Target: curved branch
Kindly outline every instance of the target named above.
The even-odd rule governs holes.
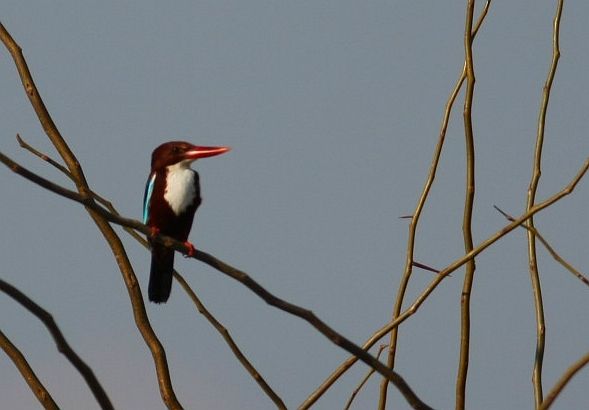
[[[414,253],[416,233],[422,211],[428,198],[430,190],[434,182],[444,143],[452,109],[458,94],[467,76],[467,62],[465,61],[463,65],[462,71],[446,103],[437,143],[431,163],[430,170],[420,197],[410,221],[407,246],[405,267],[394,305],[392,319],[394,320],[400,315],[405,295],[406,290],[412,275],[412,267],[415,263],[413,259]],[[394,368],[397,347],[398,329],[396,328],[391,331],[387,364],[391,369]],[[491,0],[487,0],[482,10],[472,31],[472,39],[474,39],[486,17],[490,6]],[[379,402],[379,409],[384,409],[386,402],[388,384],[381,383]],[[323,392],[318,389],[313,394],[315,401]]]
[[[30,388],[44,408],[50,410],[59,410],[59,408],[49,393],[37,377],[24,356],[14,344],[6,337],[4,333],[0,330],[0,348],[2,348],[13,362],[18,369]]]
[[[539,410],[547,410],[552,405],[554,401],[566,386],[575,374],[588,364],[589,364],[589,352],[582,357],[568,368],[545,398],[539,407]]]
[[[260,386],[264,392],[268,395],[275,404],[278,409],[285,409],[287,408],[282,400],[267,383],[262,376],[243,354],[231,336],[229,332],[206,308],[182,276],[178,272],[174,270],[174,276],[191,299],[200,313],[206,318],[221,335],[239,361],[253,378]]]
[[[240,282],[255,293],[269,304],[303,319],[309,323],[334,343],[356,356],[384,376],[391,377],[391,381],[408,397],[417,397],[403,379],[395,379],[400,377],[397,373],[393,372],[365,351],[382,337],[414,314],[425,300],[444,278],[523,223],[532,216],[572,193],[589,168],[589,159],[588,157],[573,179],[560,191],[542,202],[536,204],[528,211],[486,239],[467,254],[456,260],[441,271],[417,298],[410,307],[395,319],[376,332],[362,348],[354,344],[321,321],[310,311],[289,303],[271,294],[248,275],[205,252],[198,250],[191,257],[205,263]],[[57,194],[83,204],[110,222],[134,229],[147,235],[151,233],[148,227],[137,221],[112,214],[94,202],[83,197],[78,193],[68,190],[33,173],[10,159],[0,152],[0,161],[16,173]],[[164,235],[156,235],[153,239],[187,256],[189,251],[184,244]],[[401,383],[398,385],[393,379]]]
[[[472,251],[453,262],[441,271],[422,293],[416,299],[413,304],[395,319],[385,325],[368,338],[362,346],[363,349],[368,350],[382,338],[393,329],[397,327],[411,316],[416,313],[421,305],[429,295],[438,285],[444,278],[459,268],[471,258],[479,254],[507,234],[522,224],[531,216],[543,210],[573,192],[578,183],[586,173],[589,168],[589,158],[587,158],[583,165],[573,179],[564,189],[542,202],[537,204],[531,209],[492,235],[475,247]],[[346,371],[359,360],[355,357],[350,357],[339,366],[303,403],[300,407],[302,409],[307,409]]]
[[[577,269],[570,263],[561,256],[535,227],[530,227],[525,224],[521,225],[521,227],[527,230],[531,230],[535,236],[542,244],[554,259],[566,269],[579,279],[581,282],[588,286],[589,286],[589,279],[581,272]],[[508,221],[512,221],[515,219],[513,217],[505,212],[495,205],[494,204],[494,208],[505,217]]]
[[[79,162],[61,135],[50,115],[35,85],[20,47],[0,22],[0,39],[12,56],[21,79],[24,89],[35,112],[46,134],[64,161],[74,181],[88,213],[103,235],[112,251],[123,277],[131,302],[135,323],[145,342],[152,354],[154,360],[161,397],[168,408],[175,409],[182,408],[174,392],[164,349],[152,328],[147,315],[137,280],[119,237],[101,213],[97,213],[92,205],[96,205]]]
[[[475,155],[474,136],[472,120],[472,109],[474,93],[475,79],[472,45],[473,41],[472,30],[475,0],[467,0],[466,25],[464,32],[464,42],[467,84],[464,102],[463,114],[465,141],[466,163],[466,188],[462,230],[465,253],[469,252],[474,248],[472,233],[472,217],[475,194]],[[461,410],[465,409],[466,389],[470,351],[470,329],[471,317],[470,313],[471,295],[476,267],[475,259],[471,258],[465,265],[465,273],[460,301],[461,309],[460,324],[461,322],[459,360],[456,381],[456,402],[455,406],[456,410]]]
[[[399,374],[389,369],[385,365],[361,348],[330,327],[316,316],[313,312],[279,298],[265,289],[246,273],[227,264],[207,253],[197,249],[191,257],[199,260],[240,282],[255,293],[269,304],[282,310],[304,319],[335,344],[356,356],[389,380],[398,388],[409,403],[416,409],[429,409],[430,407],[423,403],[406,382]],[[110,222],[135,229],[147,235],[151,233],[150,229],[138,221],[118,216],[108,211],[96,203],[93,199],[55,184],[23,167],[0,152],[0,161],[16,173],[45,188],[57,194],[82,204],[94,214],[100,217],[99,222],[102,229],[102,220],[108,227]],[[188,256],[189,251],[185,244],[165,235],[157,235],[152,237],[157,241]],[[133,274],[134,283],[128,287],[129,291],[139,292],[136,280]],[[126,254],[117,254],[117,262],[126,261]],[[120,244],[120,238],[108,236],[109,244],[115,241]],[[143,302],[140,297],[141,308],[144,309]],[[124,270],[125,264],[120,264],[120,268]],[[165,361],[165,354],[162,350],[163,357]]]
[[[237,359],[279,409],[287,409],[283,401],[268,384],[264,378],[245,356],[234,341],[226,327],[221,324],[217,319],[204,305],[199,298],[179,272],[174,270],[174,276],[195,305],[197,309],[221,335]],[[64,167],[49,156],[34,148],[26,142],[17,133],[16,138],[20,146],[55,167],[71,179],[73,178],[70,172]],[[115,215],[120,215],[112,203],[96,193],[92,192],[93,197]],[[146,248],[150,248],[148,242],[140,235],[131,228],[125,227],[125,231]]]
[[[543,400],[542,371],[545,348],[545,318],[541,284],[536,253],[536,237],[534,233],[534,219],[530,218],[525,224],[530,228],[527,232],[527,239],[530,280],[532,287],[534,300],[536,327],[536,347],[532,377],[534,391],[535,407],[539,408]],[[538,119],[537,132],[532,174],[527,194],[526,210],[534,206],[537,189],[541,175],[541,163],[543,147],[546,115],[552,86],[560,56],[559,45],[559,37],[560,19],[562,12],[563,0],[559,0],[553,22],[552,45],[552,62],[543,89],[542,100]]]
[[[81,192],[88,186],[82,169],[77,159],[61,135],[57,127],[53,121],[36,87],[21,48],[12,37],[0,22],[0,39],[11,55],[14,61],[26,94],[46,134],[53,144],[71,172],[78,187]]]
[[[348,410],[350,409],[353,402],[357,395],[364,386],[368,381],[370,377],[375,373],[374,369],[370,369],[366,374],[359,384],[353,391],[344,408],[344,410]],[[382,352],[387,346],[388,345],[381,345],[376,356],[378,358],[379,358]]]
[[[58,351],[64,355],[83,377],[102,409],[114,409],[113,405],[92,370],[83,360],[71,347],[65,338],[51,314],[44,309],[19,290],[0,278],[0,290],[7,294],[19,303],[40,320],[46,327],[55,341]]]

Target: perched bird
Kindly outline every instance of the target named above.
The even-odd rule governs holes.
[[[151,237],[159,233],[172,237],[180,241],[184,242],[190,253],[194,253],[194,246],[187,241],[196,210],[201,203],[199,176],[197,172],[190,168],[191,163],[197,159],[219,155],[229,151],[230,147],[214,147],[196,146],[186,142],[178,141],[171,141],[161,145],[154,150],[152,156],[151,171],[146,185],[143,204],[143,223],[151,228],[152,234],[149,238],[152,253],[148,295],[150,301],[157,303],[163,303],[167,301],[171,292],[174,256],[174,250],[154,241]]]

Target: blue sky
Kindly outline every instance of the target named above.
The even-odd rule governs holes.
[[[1,21],[22,47],[38,87],[55,122],[81,162],[92,187],[112,201],[122,214],[140,220],[142,196],[152,149],[166,140],[183,139],[202,145],[231,145],[230,154],[197,162],[204,198],[190,238],[194,245],[247,272],[273,293],[310,309],[336,329],[359,344],[389,320],[404,262],[408,222],[397,217],[412,213],[428,171],[446,99],[462,68],[465,1],[275,1],[131,2],[37,2],[5,0],[0,7]],[[83,208],[34,186],[5,169],[0,171],[2,222],[1,277],[21,289],[53,314],[72,345],[92,366],[117,408],[162,409],[151,356],[133,323],[127,291],[107,246]],[[540,97],[550,60],[554,1],[495,2],[475,42],[476,89],[473,115],[478,176],[473,229],[476,244],[506,224],[492,204],[516,215],[522,211],[529,182]],[[535,327],[524,230],[515,231],[478,258],[473,297],[471,354],[467,403],[475,409],[532,408],[531,371],[535,345]],[[228,327],[236,342],[291,409],[297,406],[348,355],[300,320],[270,307],[245,288],[199,262],[177,258],[176,265],[212,312]],[[269,409],[274,407],[175,283],[169,303],[147,306],[152,324],[166,349],[178,399],[189,409]],[[539,200],[561,189],[573,177],[589,152],[586,93],[588,60],[587,2],[565,2],[561,38],[561,57],[548,114]],[[461,270],[443,282],[412,319],[401,328],[397,369],[425,401],[439,409],[452,408],[459,344],[460,294],[463,274]],[[461,93],[452,117],[438,174],[418,230],[416,260],[442,268],[462,254],[461,226],[464,191],[464,146]],[[546,392],[569,365],[589,349],[589,290],[539,248],[539,265],[545,300],[547,342],[544,379]],[[59,354],[44,327],[6,296],[0,296],[0,328],[24,353],[62,408],[97,408],[81,378]],[[0,60],[0,150],[34,171],[66,186],[70,182],[56,171],[18,147],[16,133],[38,149],[56,155],[34,116],[7,51]],[[584,179],[573,194],[535,218],[539,230],[573,265],[586,272],[589,265],[586,209],[589,187]],[[39,407],[10,360],[0,359],[3,405],[15,410]],[[342,408],[367,368],[357,364],[316,404],[318,409]],[[586,370],[575,378],[553,408],[578,408],[589,402]],[[149,254],[118,228],[144,292],[147,287]],[[357,408],[376,407],[379,378],[373,379],[357,398]],[[431,273],[416,271],[406,299],[409,304],[431,279]],[[393,388],[389,407],[408,408]]]

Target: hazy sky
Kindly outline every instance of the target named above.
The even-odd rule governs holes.
[[[465,1],[175,1],[40,2],[4,0],[0,5],[0,19],[22,47],[41,94],[58,127],[82,163],[90,184],[128,217],[141,218],[141,202],[152,149],[166,140],[183,139],[202,145],[229,145],[234,149],[227,155],[197,162],[204,198],[190,238],[196,246],[247,272],[273,293],[308,308],[359,345],[389,319],[404,263],[408,222],[397,217],[412,213],[427,175],[446,99],[462,68]],[[0,277],[12,283],[52,313],[73,347],[91,365],[117,409],[162,409],[152,358],[134,324],[126,288],[108,247],[84,209],[0,168],[1,210]],[[529,180],[540,97],[551,56],[551,27],[556,0],[495,1],[475,42],[476,87],[473,117],[477,160],[477,186],[473,227],[475,244],[502,227],[506,221],[491,207],[494,203],[516,216],[523,210]],[[472,301],[472,335],[467,404],[472,409],[528,409],[534,407],[531,379],[535,345],[535,326],[524,231],[519,229],[478,257]],[[348,356],[303,321],[270,307],[241,285],[197,261],[177,257],[176,265],[212,312],[227,326],[237,343],[290,408],[295,408]],[[201,317],[176,283],[168,304],[146,306],[154,328],[166,348],[177,397],[187,409],[271,409],[274,405],[239,364],[215,330]],[[589,1],[565,1],[561,39],[562,56],[549,106],[539,201],[561,189],[575,174],[589,153],[588,125]],[[401,327],[397,369],[428,404],[441,409],[453,408],[459,345],[460,296],[463,270],[444,281],[413,318]],[[451,122],[438,174],[418,230],[416,259],[441,269],[463,253],[461,228],[465,173],[461,93]],[[563,371],[589,349],[589,289],[538,248],[547,326],[544,386],[547,392]],[[63,409],[98,409],[81,377],[57,351],[45,327],[7,296],[0,295],[0,328],[20,349]],[[17,146],[16,132],[37,148],[57,157],[30,107],[9,54],[3,48],[0,57],[0,150],[45,177],[71,187],[66,178]],[[573,195],[536,217],[537,227],[564,257],[581,270],[589,273],[587,201],[589,180],[583,180]],[[11,361],[2,353],[0,363],[2,407],[18,410],[40,407]],[[315,405],[319,409],[341,409],[368,368],[358,363]],[[556,403],[555,409],[585,408],[589,402],[588,368],[576,376]],[[149,254],[118,227],[143,291],[147,289]],[[357,398],[355,409],[376,408],[379,378],[373,378]],[[416,270],[407,298],[408,305],[431,279],[431,273]],[[392,387],[389,408],[409,408]]]

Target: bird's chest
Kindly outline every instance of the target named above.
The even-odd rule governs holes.
[[[189,168],[175,168],[171,167],[166,174],[166,183],[164,193],[164,199],[175,214],[178,215],[182,214],[187,208],[193,205],[198,194],[196,189],[197,185],[196,176],[195,172]]]

